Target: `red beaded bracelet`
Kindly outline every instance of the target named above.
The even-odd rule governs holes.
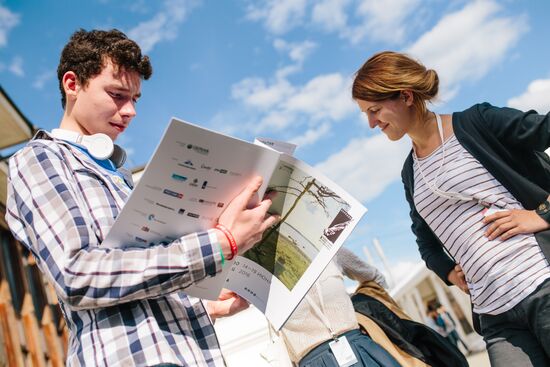
[[[225,226],[221,224],[218,224],[214,227],[216,228],[223,232],[229,243],[231,251],[231,256],[226,258],[228,260],[232,260],[237,254],[237,250],[238,250],[237,246],[236,241],[231,232]]]

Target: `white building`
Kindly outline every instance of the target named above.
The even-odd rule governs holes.
[[[419,262],[410,273],[408,277],[402,280],[394,287],[390,290],[390,294],[395,300],[410,317],[416,321],[424,323],[427,317],[427,304],[436,300],[448,311],[457,323],[457,331],[463,341],[468,345],[471,350],[481,350],[485,349],[485,345],[481,336],[476,333],[473,329],[470,298],[456,286],[449,287],[434,273],[427,268],[423,262]]]

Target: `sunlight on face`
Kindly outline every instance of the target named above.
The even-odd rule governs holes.
[[[369,122],[369,126],[373,129],[377,127],[391,140],[394,141],[401,139],[406,134],[411,123],[410,118],[410,109],[404,101],[400,98],[388,99],[380,101],[373,101],[355,100],[362,112],[366,114]]]
[[[72,111],[72,116],[78,129],[84,134],[89,135],[97,133],[103,133],[115,140],[119,134],[125,130],[136,115],[135,105],[141,94],[140,90],[141,80],[138,73],[132,71],[128,72],[123,69],[115,68],[111,62],[107,62],[101,73],[89,80],[87,84],[78,91]]]

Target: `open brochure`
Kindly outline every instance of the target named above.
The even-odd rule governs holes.
[[[264,313],[276,329],[280,329],[366,211],[364,206],[315,169],[290,155],[275,149],[293,152],[292,145],[261,138],[254,144],[178,120],[172,119],[144,172],[103,243],[104,246],[117,247],[152,246],[172,241],[184,235],[213,228],[219,216],[231,200],[257,175],[262,176],[264,181],[258,192],[257,202],[267,191],[276,190],[277,194],[269,211],[281,215],[281,222],[267,230],[259,244],[247,252],[226,263],[222,272],[201,281],[185,289],[190,296],[216,300],[222,287],[230,289],[243,297]]]

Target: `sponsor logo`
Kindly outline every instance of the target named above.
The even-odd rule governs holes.
[[[151,221],[162,224],[166,224],[166,222],[158,219],[156,218],[155,214],[149,214],[147,217],[149,221]]]
[[[199,214],[189,212],[188,211],[187,216],[194,218],[199,218]]]
[[[157,202],[156,205],[160,207],[164,208],[168,210],[174,211],[174,208],[168,206]]]
[[[198,202],[202,204],[209,205],[216,205],[216,202],[204,200],[205,199],[199,199]]]
[[[331,242],[334,244],[342,232],[352,220],[351,216],[345,211],[342,208],[336,216],[331,223],[328,228],[323,231],[323,235]]]
[[[187,177],[186,176],[182,176],[175,173],[173,173],[171,177],[173,178],[171,179],[175,179],[174,180],[183,182],[187,180]]]
[[[204,164],[203,165],[202,163],[200,168],[206,170],[210,170],[213,168],[210,166],[208,166]]]
[[[175,197],[179,199],[183,198],[183,194],[181,193],[175,192],[171,190],[167,189],[165,189],[164,188],[163,193],[170,196]]]
[[[193,162],[190,160],[186,160],[186,161],[182,163],[178,163],[178,165],[189,169],[195,170],[196,168],[194,166]]]
[[[228,170],[221,168],[214,168],[214,171],[217,172],[218,172],[222,174],[227,174],[228,172]]]
[[[183,215],[185,213],[185,209],[181,208],[178,210],[178,214],[181,215]]]
[[[149,185],[146,185],[147,188],[157,191],[161,191],[162,189],[161,187]]]
[[[217,188],[208,184],[208,180],[207,182],[206,180],[202,182],[201,189],[215,189]]]
[[[189,149],[194,151],[197,153],[204,155],[208,155],[209,151],[209,149],[195,145],[191,144],[187,144],[187,149]]]

